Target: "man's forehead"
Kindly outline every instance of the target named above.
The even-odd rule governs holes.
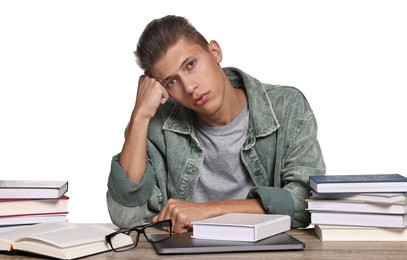
[[[161,79],[163,79],[168,76],[180,70],[187,60],[191,59],[193,57],[197,56],[200,52],[204,51],[202,47],[195,43],[191,43],[185,40],[181,39],[169,48],[159,60],[154,64],[151,70],[152,75]]]

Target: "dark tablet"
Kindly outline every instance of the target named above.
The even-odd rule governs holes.
[[[184,254],[207,253],[238,252],[263,251],[301,250],[305,248],[304,243],[285,233],[283,233],[255,242],[248,242],[228,241],[218,240],[200,239],[192,238],[192,232],[186,232],[188,233],[173,234],[170,239],[157,243],[153,244],[158,254]],[[159,234],[152,236],[160,236]]]

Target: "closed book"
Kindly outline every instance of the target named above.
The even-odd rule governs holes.
[[[407,215],[405,214],[400,215],[392,214],[383,214],[361,213],[330,212],[316,211],[311,211],[311,223],[315,225],[338,225],[353,226],[376,227],[403,228],[407,227]]]
[[[307,199],[308,206],[307,210],[314,211],[326,211],[349,212],[371,213],[384,214],[407,214],[407,201],[402,201],[391,204],[385,203],[370,203],[362,201],[350,200],[325,200]]]
[[[66,222],[67,220],[67,216],[68,212],[63,212],[65,213],[50,213],[38,215],[37,214],[31,215],[20,215],[12,216],[0,217],[0,227],[2,226],[21,225],[36,224],[40,223],[57,222]]]
[[[381,192],[388,193],[392,192],[401,193],[407,192],[407,178],[399,174],[371,174],[365,175],[334,175],[312,176],[309,177],[310,187],[315,191],[319,193],[365,193],[363,192],[372,193],[379,193]]]
[[[0,217],[5,216],[19,215],[38,214],[55,213],[60,212],[60,213],[64,212],[68,212],[68,208],[67,206],[69,197],[63,196],[59,199],[16,199],[0,200]]]
[[[16,253],[22,252],[26,252],[59,259],[74,259],[107,251],[111,249],[109,245],[105,240],[105,236],[115,231],[114,229],[100,225],[82,225],[70,223],[58,222],[60,223],[49,223],[33,225],[4,232],[0,232],[0,250]],[[123,234],[118,234],[114,239],[118,247],[132,245],[133,243],[131,237]]]
[[[223,240],[240,241],[255,242],[274,235],[290,230],[291,223],[291,219],[288,215],[264,214],[229,213],[224,215],[192,222],[193,230],[193,238],[200,239],[208,239]]]
[[[319,193],[312,191],[310,198],[315,199],[328,199],[335,200],[333,199],[344,200],[352,200],[368,202],[377,203],[387,203],[389,204],[407,200],[407,193]]]
[[[68,181],[58,181],[36,180],[0,180],[0,199],[54,199],[59,198],[65,194],[68,190]]]
[[[407,241],[407,229],[403,228],[386,228],[374,227],[344,226],[322,225],[316,225],[314,229],[321,241]]]

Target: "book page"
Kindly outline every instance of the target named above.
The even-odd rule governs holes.
[[[64,230],[58,230],[53,232],[49,232],[35,235],[23,237],[17,240],[17,243],[28,239],[32,241],[36,240],[40,242],[45,242],[54,245],[58,247],[63,248],[90,243],[92,242],[103,241],[105,240],[105,236],[115,231],[116,230],[99,225],[81,225],[77,228],[75,228]]]
[[[15,228],[11,228],[4,232],[0,232],[0,250],[4,250],[9,251],[12,243],[19,238],[49,232],[53,232],[56,230],[64,230],[74,228],[78,226],[72,223],[62,222],[54,222],[52,223],[48,223],[33,225],[26,226]]]

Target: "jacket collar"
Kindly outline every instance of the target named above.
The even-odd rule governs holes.
[[[242,71],[233,67],[228,67],[223,69],[225,73],[234,87],[244,86],[246,90],[248,101],[250,120],[250,124],[255,128],[250,130],[256,138],[269,135],[278,129],[279,123],[275,115],[271,102],[263,85],[261,82]],[[173,131],[182,134],[191,134],[193,131],[192,111],[176,103],[170,115],[164,124],[163,130]]]

